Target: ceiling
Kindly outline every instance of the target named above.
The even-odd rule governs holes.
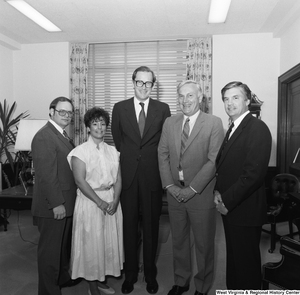
[[[41,28],[4,1],[0,0],[0,44],[16,48],[22,44],[58,42],[100,42],[133,41],[168,39],[176,39],[208,35],[258,33],[272,32],[277,38],[296,18],[300,17],[300,0],[232,0],[226,23],[222,24],[208,24],[207,22],[210,4],[210,0],[25,0],[32,6],[60,28],[62,32],[50,33]]]

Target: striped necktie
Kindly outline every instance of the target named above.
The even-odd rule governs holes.
[[[187,118],[184,124],[184,125],[181,137],[181,146],[180,155],[179,166],[179,170],[182,170],[181,163],[181,161],[184,149],[185,149],[187,140],[188,140],[190,129],[189,123],[190,119],[188,118]]]
[[[63,130],[63,134],[64,136],[70,143],[73,147],[74,149],[75,146],[71,138],[70,138],[65,130]]]
[[[140,102],[142,103],[138,103],[141,105],[141,110],[139,115],[139,119],[138,123],[141,136],[142,138],[143,134],[145,125],[145,120],[146,118],[144,108],[144,103]]]

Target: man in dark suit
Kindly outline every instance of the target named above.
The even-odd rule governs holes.
[[[76,194],[76,186],[74,181],[72,172],[67,161],[67,156],[74,146],[63,134],[65,128],[70,124],[73,113],[73,106],[70,99],[63,97],[58,97],[50,104],[49,113],[50,119],[48,123],[37,132],[32,142],[32,155],[35,172],[35,180],[33,196],[32,209],[34,224],[37,225],[40,235],[38,249],[38,275],[39,279],[38,292],[39,295],[61,295],[61,286],[70,286],[78,282],[72,281],[68,271],[69,265],[72,225],[72,218]]]
[[[198,271],[194,277],[196,290],[194,295],[207,294],[213,282],[214,266],[214,243],[216,223],[216,216],[213,193],[215,170],[215,160],[224,135],[221,119],[205,113],[200,110],[200,106],[203,96],[200,85],[194,81],[188,80],[179,84],[177,88],[179,106],[183,114],[172,116],[165,121],[158,151],[160,173],[163,185],[167,191],[168,204],[173,246],[174,276],[175,284],[167,295],[180,295],[189,290],[190,281],[193,273],[190,234],[191,229],[193,233]]]
[[[134,284],[137,280],[138,272],[138,226],[139,216],[141,213],[142,218],[143,240],[143,258],[145,278],[147,285],[147,291],[152,294],[156,293],[158,289],[158,284],[156,280],[157,271],[155,261],[158,242],[159,221],[162,204],[162,187],[158,169],[157,148],[160,137],[163,124],[165,120],[170,114],[169,105],[150,98],[150,94],[154,85],[156,78],[153,72],[147,67],[143,66],[136,69],[132,76],[132,80],[135,96],[130,99],[119,102],[115,104],[112,115],[112,133],[116,148],[120,153],[120,160],[122,179],[122,191],[120,199],[122,207],[123,215],[125,263],[124,265],[125,273],[125,280],[122,286],[122,292],[125,294],[131,293],[134,288]]]
[[[270,156],[272,139],[269,129],[264,122],[252,116],[248,109],[251,101],[251,92],[247,85],[240,82],[230,82],[221,91],[225,109],[233,125],[228,142],[226,136],[217,158],[217,180],[215,190],[215,200],[216,208],[222,215],[225,233],[227,257],[226,276],[227,289],[261,289],[261,261],[259,243],[260,245],[261,227],[266,221],[266,202],[264,180],[267,170]]]

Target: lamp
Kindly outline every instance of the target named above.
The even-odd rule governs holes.
[[[19,174],[20,180],[25,190],[25,195],[27,195],[27,188],[28,182],[25,178],[24,175],[26,171],[25,166],[28,160],[30,164],[30,174],[33,175],[34,171],[32,166],[32,162],[28,159],[30,158],[29,154],[31,150],[31,143],[36,133],[40,129],[46,124],[48,120],[42,119],[24,119],[19,122],[17,137],[16,136],[15,150],[18,150],[23,158],[23,165],[22,169]],[[33,177],[32,183],[34,183],[34,179]]]

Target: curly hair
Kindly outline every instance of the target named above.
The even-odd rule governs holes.
[[[102,117],[105,122],[106,126],[108,126],[110,122],[110,118],[109,113],[105,110],[101,108],[97,107],[93,107],[86,112],[84,116],[84,123],[86,127],[90,127],[92,122],[97,121],[99,121]]]

